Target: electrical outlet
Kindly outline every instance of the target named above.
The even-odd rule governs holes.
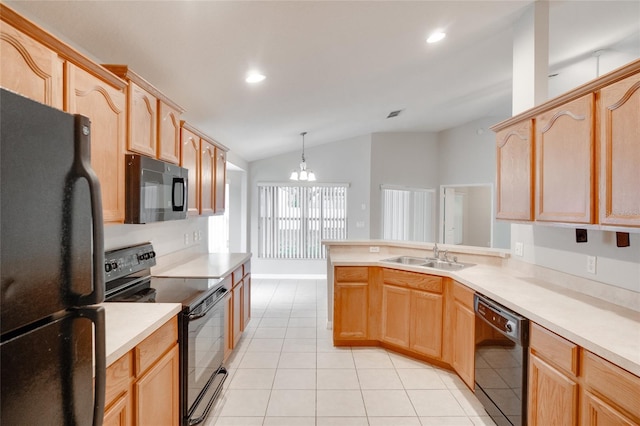
[[[370,254],[371,253],[378,253],[380,252],[380,248],[377,246],[373,246],[369,247]]]
[[[518,256],[522,257],[523,255],[523,243],[521,242],[516,242],[515,245],[515,255]]]
[[[194,242],[199,240],[198,235],[198,231],[193,231],[193,240]]]
[[[597,257],[595,256],[587,256],[587,272],[595,275],[596,274],[597,262]]]
[[[185,233],[184,236],[184,245],[188,245],[189,243],[189,233]]]

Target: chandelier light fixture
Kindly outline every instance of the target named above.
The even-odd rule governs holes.
[[[304,138],[307,132],[303,132],[300,134],[302,137],[302,160],[299,166],[299,170],[293,170],[290,176],[290,180],[297,181],[310,181],[308,182],[316,181],[316,177],[313,171],[307,170],[304,152]]]

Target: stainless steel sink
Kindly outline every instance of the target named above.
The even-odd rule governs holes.
[[[474,266],[475,264],[460,262],[448,261],[432,258],[424,258],[408,256],[400,256],[382,260],[383,262],[424,267],[429,268],[452,271],[463,269],[469,267]]]

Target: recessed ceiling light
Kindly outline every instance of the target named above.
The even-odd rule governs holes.
[[[257,83],[263,81],[266,77],[266,76],[256,71],[252,71],[247,74],[246,81],[248,83]]]
[[[440,41],[446,37],[446,35],[444,32],[438,31],[433,33],[427,38],[427,43],[435,43],[439,41]]]

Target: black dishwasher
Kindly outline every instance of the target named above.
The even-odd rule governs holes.
[[[498,426],[523,426],[527,424],[527,383],[528,365],[529,323],[527,319],[482,295],[475,294],[474,305],[476,316],[482,321],[476,321],[475,368],[475,395]]]

